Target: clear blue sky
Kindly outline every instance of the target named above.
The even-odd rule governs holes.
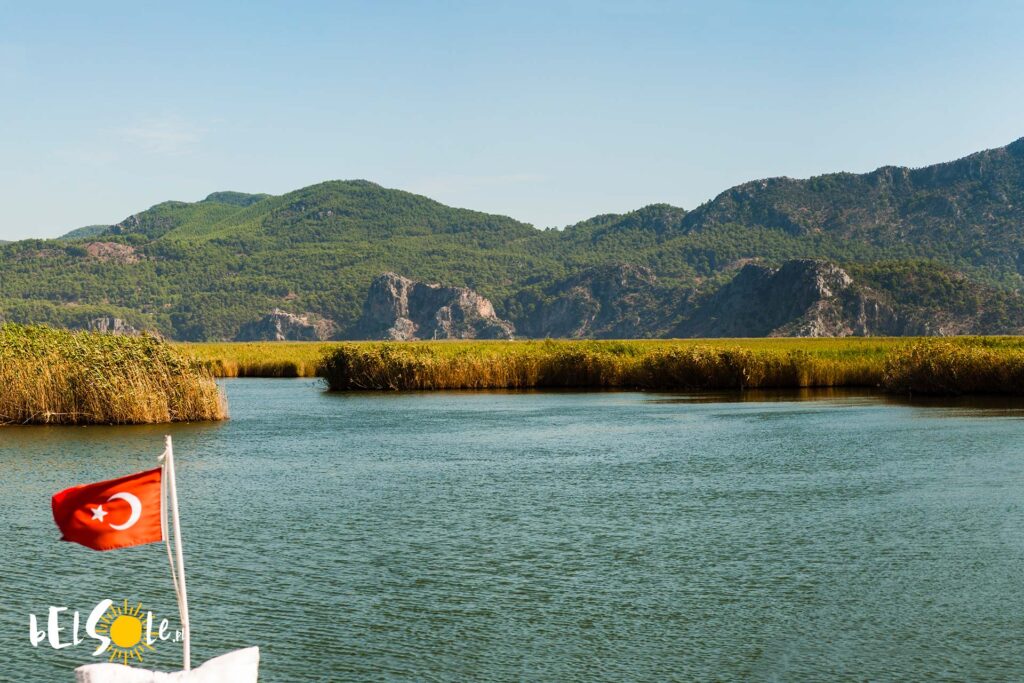
[[[328,179],[362,178],[431,196],[446,203],[510,215],[541,227],[562,226],[599,213],[627,211],[657,201],[691,208],[739,181],[778,175],[802,177],[835,170],[865,171],[890,162],[920,167],[1024,137],[1024,2],[913,1],[587,2],[215,2],[0,2],[0,239],[56,235],[79,225],[114,222],[165,199],[192,201],[218,189],[280,193]]]

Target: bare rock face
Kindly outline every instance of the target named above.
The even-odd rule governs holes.
[[[728,283],[700,304],[693,315],[673,331],[673,336],[692,337],[754,337],[771,336],[828,337],[884,335],[927,334],[928,330],[915,321],[902,318],[878,293],[857,285],[846,271],[831,262],[801,259],[788,261],[777,270],[762,265],[748,264]]]
[[[243,325],[236,337],[235,341],[321,341],[329,339],[335,334],[337,327],[333,321],[310,314],[296,315],[275,308],[273,311],[256,320]]]
[[[393,273],[385,273],[375,279],[370,286],[363,308],[363,312],[352,336],[356,338],[407,341],[422,339],[512,339],[515,329],[511,323],[498,317],[490,301],[471,289],[422,283]]]
[[[87,255],[91,259],[103,262],[108,261],[125,264],[137,263],[140,259],[133,246],[112,242],[88,242],[83,245]]]
[[[536,338],[626,338],[656,336],[664,313],[658,310],[661,303],[657,294],[657,279],[649,268],[626,264],[591,268],[548,287],[541,297],[525,294],[519,297],[521,307],[527,312],[517,326],[528,336]]]
[[[134,336],[140,336],[142,332],[124,320],[120,318],[105,316],[88,321],[87,328],[90,331],[98,332],[117,335]]]

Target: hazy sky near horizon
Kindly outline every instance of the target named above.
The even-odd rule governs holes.
[[[563,226],[600,213],[621,212],[659,201],[691,208],[738,182],[769,176],[803,177],[838,170],[862,172],[887,164],[918,166],[952,159],[1024,137],[1024,2],[951,2],[940,0],[621,2],[570,0],[498,2],[0,2],[0,239],[53,236],[86,224],[111,223],[166,199],[195,201],[216,190],[280,193],[325,180],[362,178],[433,197],[448,204],[509,215],[540,227]]]

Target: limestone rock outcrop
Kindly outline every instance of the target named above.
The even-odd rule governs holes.
[[[498,317],[491,302],[472,289],[423,283],[389,272],[377,277],[371,284],[363,308],[362,315],[350,337],[362,339],[380,339],[405,341],[423,339],[511,339],[515,332],[514,324]]]
[[[649,268],[626,264],[594,267],[560,281],[545,289],[542,296],[526,294],[519,297],[520,307],[526,312],[517,326],[526,336],[536,338],[628,338],[656,336],[662,328],[661,322],[664,318],[663,301],[658,297],[657,278]]]
[[[320,341],[329,339],[336,333],[337,327],[333,321],[310,314],[296,315],[279,309],[275,309],[257,320],[244,324],[235,339],[237,341]]]
[[[90,259],[102,262],[113,262],[123,264],[131,264],[139,262],[141,260],[135,249],[129,245],[112,242],[103,242],[97,241],[84,243],[82,247]]]
[[[119,335],[132,336],[137,336],[143,334],[140,330],[131,325],[127,321],[120,318],[109,316],[96,318],[88,321],[86,329],[90,331]]]
[[[778,270],[754,263],[745,265],[734,278],[697,305],[694,314],[676,328],[670,336],[691,337],[753,337],[776,336],[815,337],[927,334],[928,330],[918,322],[901,316],[879,294],[857,284],[845,270],[827,261],[799,259],[785,262]]]

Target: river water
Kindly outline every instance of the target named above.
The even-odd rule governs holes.
[[[73,681],[73,667],[91,661],[96,642],[84,636],[84,620],[100,599],[127,600],[179,625],[164,547],[158,544],[102,553],[59,541],[48,500],[58,489],[154,467],[166,432],[175,439],[195,662],[250,644],[262,647],[261,681],[999,681],[1024,679],[1024,409],[1010,405],[903,404],[856,394],[695,396],[642,393],[455,393],[328,395],[312,380],[245,380],[225,382],[233,419],[221,424],[107,428],[5,428],[0,431],[0,681]],[[65,606],[59,643],[70,640],[71,611],[81,611],[83,643],[58,650],[29,640],[29,613],[45,624],[49,606]],[[180,664],[181,644],[158,641],[144,664],[167,670]]]

